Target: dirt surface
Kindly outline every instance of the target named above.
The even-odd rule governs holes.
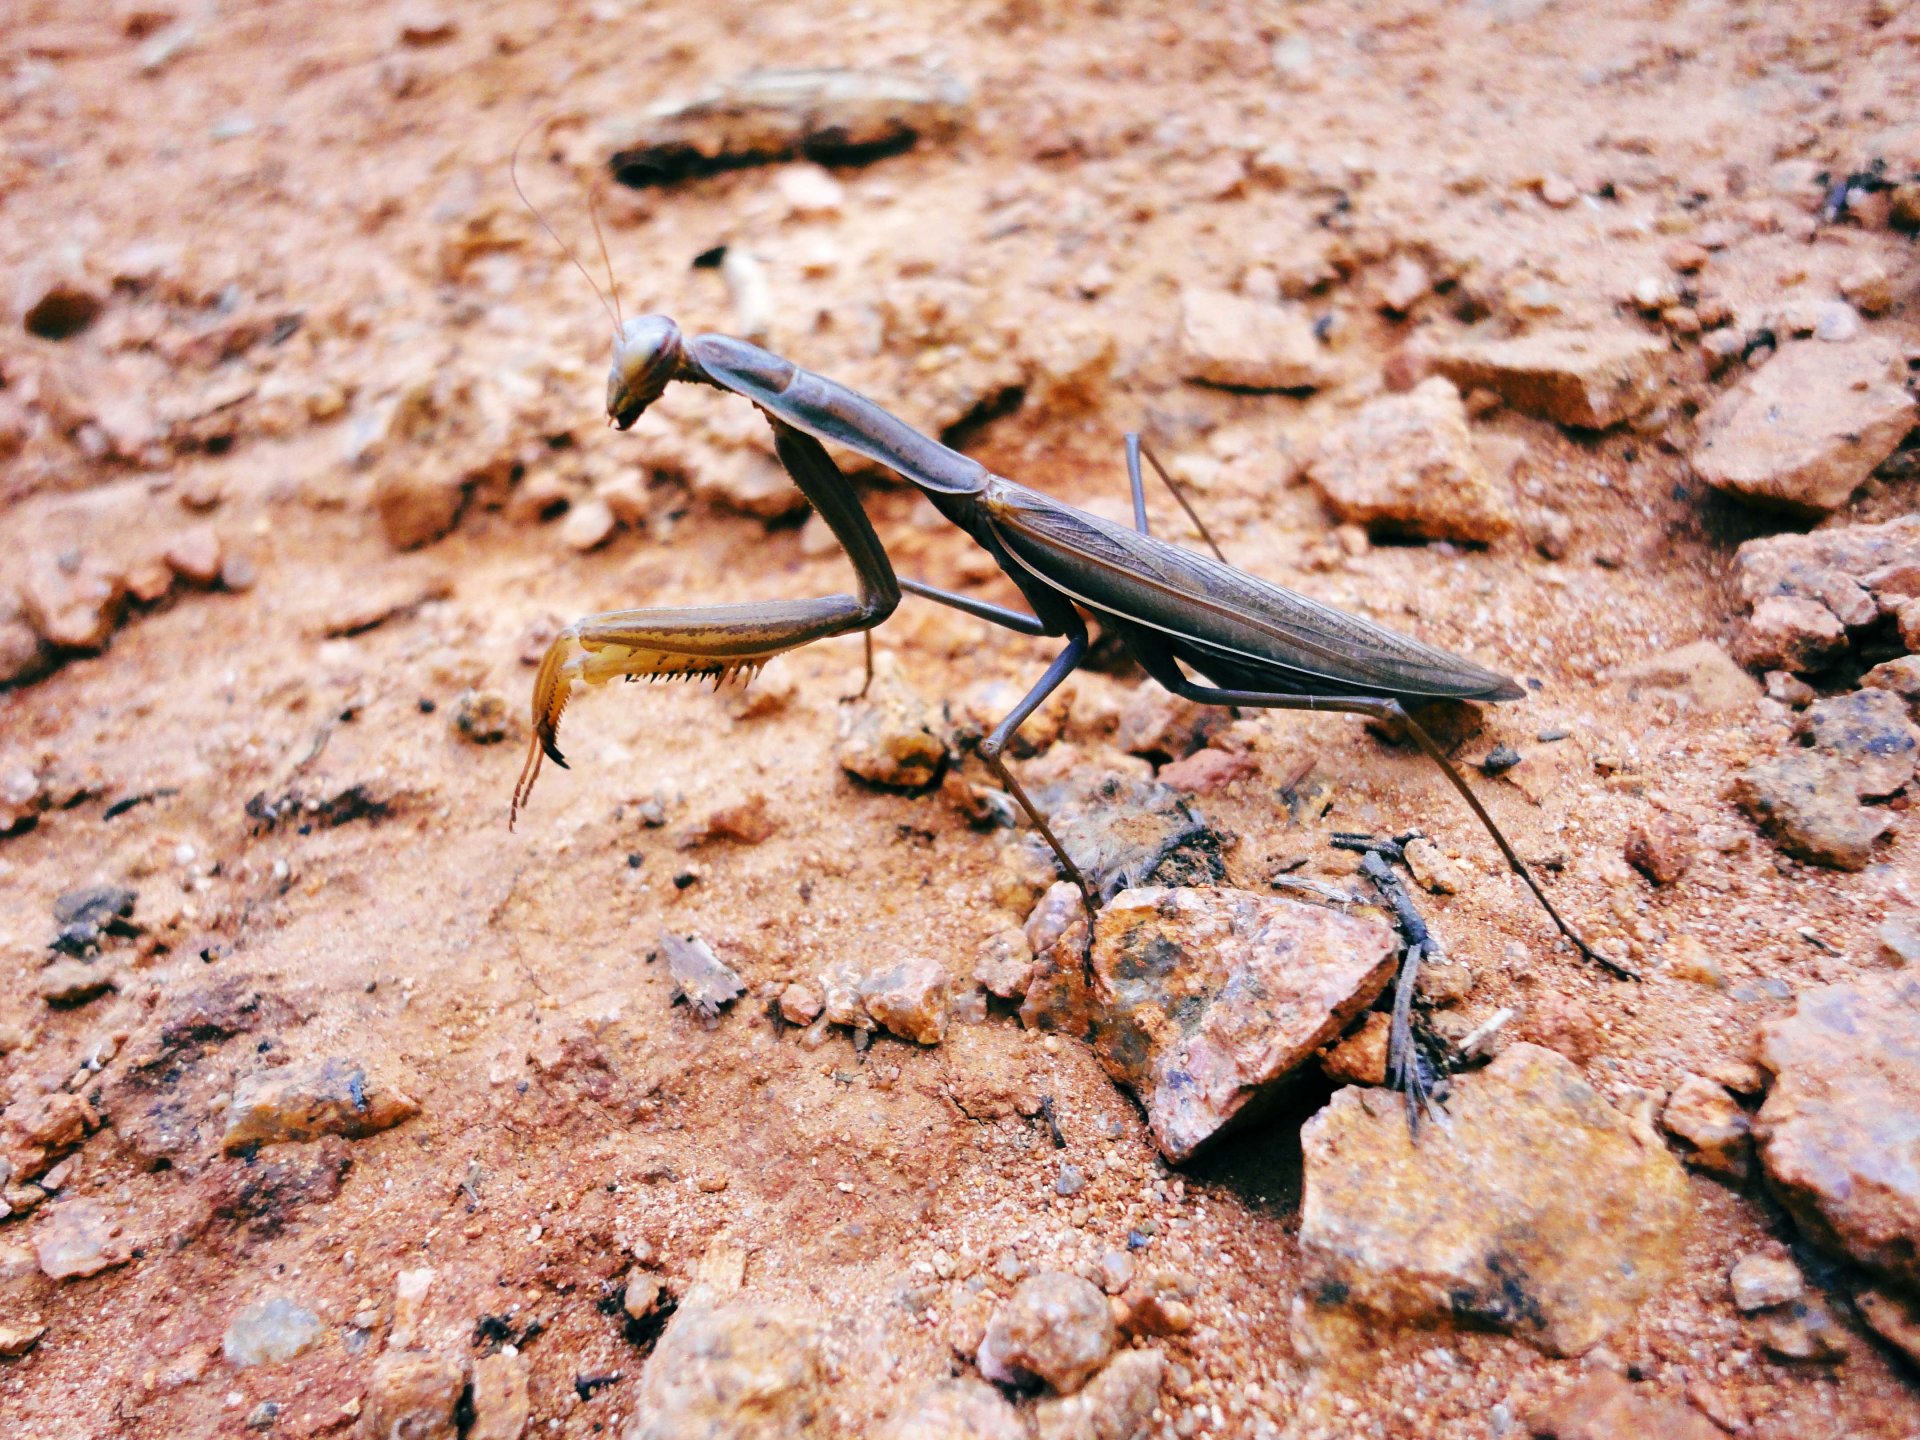
[[[936,429],[997,471],[1118,520],[1128,515],[1120,436],[1146,431],[1237,564],[1524,679],[1528,698],[1486,710],[1463,761],[1507,742],[1526,757],[1510,779],[1474,781],[1577,925],[1648,978],[1622,985],[1572,956],[1433,768],[1346,717],[1245,714],[1226,740],[1258,766],[1195,802],[1226,833],[1230,882],[1262,893],[1278,871],[1346,883],[1330,830],[1427,831],[1463,876],[1458,894],[1420,899],[1474,988],[1455,1008],[1569,1052],[1622,1108],[1736,1059],[1798,988],[1880,966],[1876,927],[1920,902],[1910,819],[1854,874],[1783,857],[1724,797],[1729,773],[1786,740],[1792,713],[1769,700],[1718,711],[1609,677],[1649,655],[1734,633],[1733,547],[1790,522],[1707,492],[1683,459],[1695,413],[1740,372],[1711,376],[1686,318],[1642,313],[1635,282],[1674,278],[1735,310],[1834,288],[1869,261],[1897,290],[1871,332],[1912,349],[1911,240],[1868,213],[1820,223],[1821,189],[1915,107],[1920,11],[1901,3],[1205,5],[1157,17],[1120,5],[450,7],[441,17],[387,4],[58,6],[23,0],[0,28],[0,258],[12,288],[0,352],[0,525],[7,574],[130,575],[199,526],[218,536],[217,583],[133,605],[106,648],[0,693],[0,762],[41,777],[49,808],[0,845],[0,1068],[11,1102],[78,1093],[99,1119],[38,1212],[0,1222],[0,1245],[31,1247],[67,1206],[97,1204],[124,1263],[7,1294],[47,1332],[0,1371],[0,1430],[25,1437],[325,1433],[350,1427],[397,1319],[418,1348],[462,1360],[514,1339],[531,1364],[532,1434],[619,1434],[656,1328],[619,1311],[636,1260],[681,1295],[716,1240],[745,1247],[747,1294],[795,1306],[826,1326],[830,1424],[862,1435],[959,1361],[952,1341],[1024,1272],[1089,1265],[1114,1249],[1192,1277],[1194,1328],[1170,1338],[1155,1435],[1500,1435],[1574,1375],[1614,1367],[1757,1437],[1910,1436],[1920,1429],[1914,1373],[1859,1330],[1842,1364],[1771,1360],[1728,1295],[1729,1266],[1800,1243],[1758,1180],[1699,1174],[1685,1277],[1581,1361],[1497,1335],[1411,1331],[1335,1364],[1295,1351],[1300,1126],[1329,1093],[1314,1077],[1268,1118],[1178,1172],[1157,1161],[1141,1115],[1076,1039],[1026,1031],[1002,1003],[933,1047],[781,1026],[768,1005],[790,981],[929,954],[959,978],[1037,896],[1013,830],[977,830],[949,792],[892,793],[852,781],[834,757],[861,642],[840,638],[775,662],[760,707],[684,685],[587,692],[515,833],[506,827],[534,661],[557,622],[604,608],[825,595],[850,583],[816,522],[763,518],[693,490],[691,418],[748,406],[676,389],[624,437],[599,412],[608,317],[511,189],[507,157],[540,116],[520,166],[530,196],[585,258],[592,183],[626,314],[671,313],[689,332],[735,328],[727,288],[694,258],[727,243],[764,265],[774,349]],[[1469,395],[1473,441],[1520,523],[1489,545],[1379,543],[1335,524],[1301,474],[1319,439],[1417,370],[1422,349],[1526,316],[1672,336],[1676,379],[1657,410],[1608,432],[1569,430]],[[599,181],[615,121],[755,65],[944,68],[972,86],[958,134],[818,180],[805,161],[633,191]],[[238,1077],[330,1058],[349,1060],[420,1109],[249,1203],[218,1140]],[[1196,285],[1301,306],[1339,375],[1311,393],[1249,393],[1181,381],[1180,293]],[[914,689],[978,731],[1056,649],[910,599],[876,637]],[[138,938],[105,941],[116,990],[57,1009],[35,993],[58,895],[98,883],[135,889]],[[902,573],[1010,601],[980,552],[906,490],[867,476],[869,511]],[[1128,670],[1075,677],[1028,768],[1043,779],[1110,757],[1114,717],[1148,681]],[[389,542],[373,493],[457,459],[465,500],[452,534],[404,552]],[[711,1027],[672,998],[660,936],[700,935],[748,987]],[[236,1315],[278,1296],[325,1322],[297,1359],[242,1369],[221,1354]],[[1682,879],[1655,886],[1625,860],[1629,831],[1657,821],[1698,842]],[[28,335],[23,314],[63,283],[101,308],[67,339]],[[1873,480],[1831,524],[1911,510],[1912,479]],[[1435,282],[1389,314],[1381,298],[1405,259]],[[593,492],[622,497],[610,540],[584,545]],[[1696,275],[1670,258],[1710,226],[1718,247]],[[426,1267],[432,1287],[396,1317],[396,1275]],[[387,417],[418,395],[436,418],[409,431]],[[762,796],[764,824],[705,823]],[[1310,781],[1332,805],[1288,808]]]

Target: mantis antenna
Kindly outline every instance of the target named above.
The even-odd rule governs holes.
[[[618,294],[605,241],[598,219],[597,210],[590,193],[589,206],[614,300],[612,304],[591,273],[528,197],[517,176],[517,162],[525,142],[535,131],[550,125],[557,115],[549,114],[534,121],[517,140],[510,159],[510,179],[517,194],[532,215],[586,279],[605,310],[615,322],[616,337],[623,322],[618,307]]]

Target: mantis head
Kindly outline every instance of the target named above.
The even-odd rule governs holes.
[[[661,395],[668,383],[682,373],[684,358],[682,335],[675,321],[663,315],[643,315],[621,325],[616,333],[608,385],[607,411],[614,426],[623,431],[631,427],[649,405]]]

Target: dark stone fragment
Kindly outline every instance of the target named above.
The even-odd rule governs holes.
[[[1488,776],[1498,776],[1510,770],[1520,763],[1523,757],[1509,745],[1501,743],[1494,748],[1481,763],[1479,768]]]
[[[125,887],[102,885],[67,892],[57,897],[53,905],[53,919],[62,927],[85,923],[104,929],[111,923],[131,916],[137,899],[136,892]]]
[[[224,1159],[210,1168],[206,1183],[209,1202],[214,1216],[238,1223],[250,1221],[256,1235],[271,1235],[283,1228],[296,1208],[329,1202],[336,1197],[352,1162],[350,1145],[338,1136],[328,1136],[310,1144],[287,1144],[262,1147],[251,1156]]]

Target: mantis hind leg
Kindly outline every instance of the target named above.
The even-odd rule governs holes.
[[[1153,679],[1178,696],[1203,704],[1256,708],[1345,712],[1399,721],[1428,758],[1438,766],[1496,844],[1512,871],[1522,879],[1558,930],[1585,959],[1621,979],[1639,979],[1635,972],[1592,949],[1561,915],[1466,780],[1397,698],[1374,696],[1292,694],[1201,686],[1187,679],[1170,653],[1135,632],[1131,647]]]

